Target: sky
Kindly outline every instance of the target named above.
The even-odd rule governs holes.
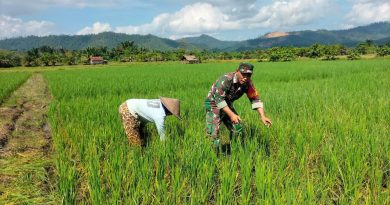
[[[256,38],[270,32],[283,31],[317,30],[322,29],[333,30],[346,29],[377,22],[390,21],[390,0],[205,0],[201,1],[189,0],[59,0],[0,0],[0,39],[33,35],[39,36],[54,35],[75,35],[96,34],[109,31],[120,33],[145,35],[150,34],[171,39],[176,39],[206,34],[221,40],[244,40]]]

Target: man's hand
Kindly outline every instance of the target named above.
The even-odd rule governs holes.
[[[239,116],[235,114],[233,114],[230,118],[233,123],[236,124],[240,122],[241,120]]]
[[[229,117],[231,121],[235,124],[239,123],[241,121],[240,117],[236,114],[227,106],[226,106],[222,108],[222,112],[223,110]]]
[[[270,119],[266,117],[262,117],[261,119],[264,125],[268,126],[266,127],[271,127],[272,123]]]

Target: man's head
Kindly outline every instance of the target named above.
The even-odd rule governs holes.
[[[252,64],[248,63],[240,63],[240,64],[238,68],[236,73],[237,73],[238,80],[240,84],[244,84],[251,78],[253,71],[254,66]]]

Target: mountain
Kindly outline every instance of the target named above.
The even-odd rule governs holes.
[[[341,44],[347,46],[354,46],[361,42],[368,40],[374,40],[374,43],[381,44],[386,43],[386,37],[390,37],[390,22],[383,22],[367,25],[345,30],[337,30],[333,31],[323,30],[311,31],[279,32],[269,33],[261,37],[254,39],[250,39],[242,42],[234,47],[229,48],[228,50],[244,50],[262,48],[267,48],[277,46],[297,46],[295,47],[309,46],[316,43],[321,44]]]
[[[348,36],[349,39],[357,41],[364,41],[368,39],[373,40],[375,40],[383,38],[390,37],[390,22],[382,22],[378,23],[374,23],[366,26],[361,26],[346,30],[336,31],[334,32],[340,35]]]
[[[194,46],[199,49],[214,50],[223,50],[227,48],[228,48],[240,43],[237,41],[222,41],[207,35],[204,34],[198,37],[191,37],[179,39],[176,41],[180,42],[190,44]]]
[[[378,39],[380,40],[375,40],[374,43],[378,45],[390,44],[390,37],[386,37],[388,38]]]
[[[131,35],[109,32],[87,35],[54,35],[41,37],[33,36],[13,38],[0,40],[0,49],[15,50],[27,50],[45,45],[55,48],[63,48],[71,50],[75,50],[84,49],[88,47],[95,47],[102,46],[110,48],[116,47],[120,42],[127,41],[134,41],[136,45],[150,49],[165,51],[181,48],[190,49],[203,49],[217,51],[239,51],[263,48],[268,48],[276,46],[309,46],[316,43],[321,44],[341,44],[347,46],[354,46],[361,42],[368,40],[372,40],[376,44],[381,44],[390,43],[390,22],[380,22],[344,30],[320,30],[314,31],[308,30],[304,31],[282,32],[271,32],[257,38],[240,41],[222,41],[207,35],[203,35],[196,37],[190,37],[173,40],[152,35]]]
[[[162,38],[152,35],[130,35],[118,33],[108,32],[103,32],[103,33],[87,35],[76,35],[72,36],[64,35],[53,35],[41,37],[33,36],[15,38],[0,40],[0,48],[4,49],[13,50],[28,50],[35,47],[39,47],[45,45],[55,48],[63,48],[71,50],[77,50],[84,49],[88,47],[96,47],[101,46],[111,48],[116,47],[120,43],[126,41],[134,41],[138,45],[149,49],[168,50],[175,49],[179,47],[180,43],[170,39]]]

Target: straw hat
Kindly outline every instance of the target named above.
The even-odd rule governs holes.
[[[182,119],[180,116],[180,101],[178,99],[162,97],[159,97],[159,98],[164,106],[165,106],[167,110],[177,117],[177,118]]]

